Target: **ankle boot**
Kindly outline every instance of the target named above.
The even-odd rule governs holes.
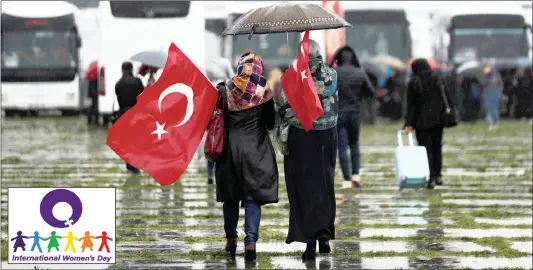
[[[256,259],[256,247],[254,244],[253,246],[249,246],[245,247],[245,260],[248,261],[255,261]]]
[[[307,245],[306,249],[302,255],[302,260],[306,261],[307,260],[315,260],[316,258],[316,241],[315,241],[311,243],[307,243]]]
[[[319,253],[323,254],[332,252],[331,251],[331,248],[329,242],[330,241],[320,240],[319,241]]]
[[[232,257],[235,257],[236,255],[237,244],[238,238],[227,238],[227,241],[225,249],[226,252],[229,252]]]

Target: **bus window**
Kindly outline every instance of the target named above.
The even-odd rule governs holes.
[[[506,58],[528,56],[528,50],[525,30],[519,28],[515,29],[495,28],[482,28],[472,29],[465,28],[461,29],[454,29],[452,33],[454,36],[452,60],[457,63],[461,62],[466,58],[465,53],[474,51],[476,56],[479,58]]]
[[[129,18],[162,18],[185,17],[188,15],[190,6],[190,1],[110,1],[111,11],[114,17]]]
[[[2,68],[75,68],[77,65],[77,57],[76,36],[74,32],[70,32],[45,30],[38,30],[34,31],[14,31],[2,33],[2,56],[6,58],[2,63]]]

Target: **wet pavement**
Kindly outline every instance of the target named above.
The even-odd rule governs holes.
[[[132,176],[127,173],[124,164],[105,144],[106,129],[86,126],[85,118],[40,118],[2,119],[2,261],[5,260],[7,200],[7,187],[51,187],[55,186],[78,187],[117,187],[117,264],[108,268],[161,269],[337,269],[446,268],[532,268],[532,155],[531,126],[523,122],[503,122],[497,131],[487,132],[482,124],[460,126],[445,132],[444,165],[445,185],[432,191],[419,190],[399,192],[395,184],[394,151],[396,141],[395,126],[381,124],[374,126],[362,126],[361,143],[363,190],[340,190],[340,167],[337,171],[337,239],[331,243],[333,252],[327,256],[319,255],[316,261],[304,263],[299,259],[305,244],[294,243],[289,245],[284,243],[288,222],[288,203],[281,168],[280,173],[280,203],[263,207],[257,262],[249,264],[244,261],[241,241],[236,260],[229,260],[222,251],[225,244],[221,206],[215,199],[215,187],[207,185],[205,162],[204,158],[194,159],[185,175],[175,185],[160,187],[148,175]],[[244,210],[240,211],[239,234],[242,242]],[[2,269],[21,268],[2,263]],[[59,269],[58,266],[45,265],[44,268]],[[60,268],[78,268],[77,264]],[[278,156],[280,166],[283,157]]]

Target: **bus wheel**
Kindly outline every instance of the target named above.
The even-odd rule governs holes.
[[[17,113],[17,111],[15,110],[5,110],[5,116],[8,117],[14,117]]]

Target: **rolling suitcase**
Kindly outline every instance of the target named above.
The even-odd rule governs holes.
[[[408,133],[409,145],[405,147],[403,144],[402,131],[398,131],[397,136],[399,145],[396,149],[395,154],[397,181],[400,190],[407,188],[410,189],[417,189],[426,187],[430,178],[430,174],[428,158],[426,150],[424,146],[418,146],[414,145],[413,137],[412,133]]]

